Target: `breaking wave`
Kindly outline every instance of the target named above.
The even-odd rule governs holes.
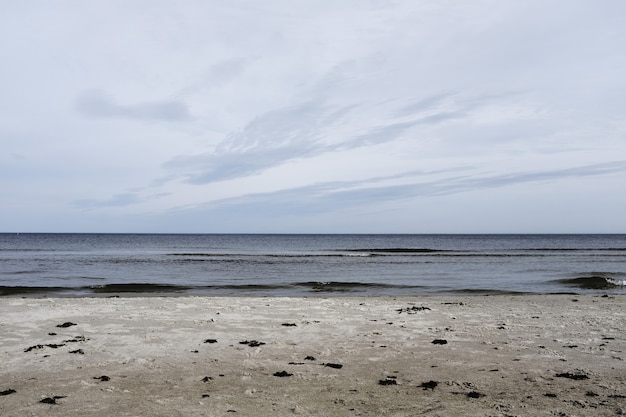
[[[613,289],[618,288],[624,288],[626,285],[626,280],[602,274],[590,274],[592,275],[557,280],[558,283],[571,287],[582,289],[593,290]]]

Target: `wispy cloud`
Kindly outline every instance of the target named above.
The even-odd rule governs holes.
[[[329,108],[316,103],[307,103],[269,112],[254,119],[241,131],[229,134],[211,151],[203,154],[177,157],[164,164],[165,168],[182,173],[188,183],[199,184],[251,175],[293,159],[311,156],[337,147],[325,144],[323,135],[333,128],[351,111],[351,107],[337,108]]]
[[[164,167],[192,184],[202,184],[252,175],[299,158],[311,158],[321,154],[387,143],[410,136],[415,129],[432,127],[447,122],[464,119],[487,101],[454,97],[450,93],[434,97],[429,97],[408,105],[403,101],[391,100],[365,104],[354,101],[342,105],[334,104],[332,98],[319,97],[315,100],[270,111],[258,116],[239,131],[230,133],[211,150],[201,154],[178,156],[165,163]]]
[[[74,204],[77,207],[84,209],[100,208],[109,207],[119,207],[132,205],[142,201],[138,194],[134,193],[121,193],[113,195],[109,198],[99,199],[84,199],[75,201]]]
[[[474,173],[472,167],[458,167],[434,172],[420,171],[408,172],[400,175],[376,177],[358,181],[333,181],[266,193],[252,194],[240,197],[221,200],[192,209],[192,211],[244,211],[248,209],[277,216],[288,213],[301,215],[364,205],[374,205],[402,199],[418,197],[433,197],[534,182],[551,182],[568,179],[620,173],[626,172],[626,160],[606,163],[580,166],[566,169],[520,172],[497,175],[481,175]],[[447,172],[457,174],[437,179],[429,179],[434,174],[443,175]],[[380,183],[393,179],[402,180],[400,184],[384,185]]]
[[[174,121],[182,121],[192,118],[189,110],[185,104],[179,101],[171,100],[151,102],[144,102],[126,105],[119,104],[102,92],[94,91],[84,93],[76,100],[76,109],[82,114],[89,117],[100,118],[116,118],[146,120],[156,120],[169,122]]]
[[[15,206],[32,208],[32,213],[57,211],[53,226],[63,230],[80,213],[97,229],[100,221],[135,214],[155,219],[153,230],[158,231],[172,218],[170,230],[208,217],[231,218],[238,231],[243,220],[275,217],[278,226],[284,213],[297,220],[280,230],[306,230],[310,218],[297,213],[321,213],[311,216],[331,223],[363,225],[352,208],[380,204],[381,230],[388,226],[403,230],[404,224],[389,212],[409,220],[418,207],[422,215],[438,218],[443,210],[431,196],[495,210],[519,196],[519,211],[532,206],[548,226],[551,220],[560,221],[560,211],[539,210],[552,204],[567,207],[588,218],[589,231],[597,221],[620,223],[625,171],[621,160],[626,153],[624,52],[626,1],[600,0],[600,4],[569,0],[509,2],[484,0],[474,2],[348,1],[332,2],[269,0],[158,2],[142,1],[124,2],[7,2],[0,16],[0,36],[11,41],[0,46],[5,65],[1,66],[0,176],[4,200]],[[0,228],[34,227],[22,209],[2,212]],[[582,208],[587,193],[612,201],[613,217],[603,215],[605,207]],[[180,217],[159,217],[183,206]],[[438,226],[449,227],[446,219],[440,218]],[[37,27],[24,37],[24,27]],[[555,201],[544,198],[554,190]],[[458,221],[474,226],[469,218]]]

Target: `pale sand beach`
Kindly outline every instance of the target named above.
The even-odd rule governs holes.
[[[465,296],[313,298],[188,297],[58,298],[28,298],[6,297],[0,299],[0,416],[15,416],[435,416],[610,416],[626,414],[626,295]]]

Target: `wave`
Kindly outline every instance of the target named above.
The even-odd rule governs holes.
[[[261,254],[237,253],[171,253],[167,255],[184,258],[176,261],[193,261],[198,262],[206,260],[202,258],[217,258],[222,262],[231,261],[239,261],[239,258],[317,258],[340,257],[371,256],[371,254],[335,253],[323,253],[313,254],[309,253],[303,254],[275,254],[271,253]],[[220,258],[229,258],[225,260]]]
[[[445,252],[449,252],[449,250],[445,250],[425,248],[401,248],[395,247],[397,248],[370,248],[352,249],[348,249],[344,251],[351,252],[366,252],[371,253],[369,252],[384,253],[424,253]]]
[[[317,294],[326,296],[339,295],[353,295],[357,296],[370,295],[450,294],[485,295],[518,295],[544,293],[544,291],[532,292],[493,288],[450,287],[434,285],[420,285],[392,284],[376,282],[323,281],[306,281],[302,282],[255,283],[238,284],[218,283],[211,285],[184,285],[153,283],[113,283],[98,285],[58,286],[0,286],[0,296],[43,296],[47,295],[68,296],[110,295],[121,294],[156,294],[164,296],[182,294],[213,296],[231,296],[244,295],[267,296],[304,296]],[[608,290],[626,287],[626,274],[591,273],[586,275],[550,281],[559,285],[580,290]]]
[[[32,295],[36,294],[57,293],[69,290],[67,289],[69,288],[61,287],[23,286],[0,286],[0,296],[21,295],[32,294]]]
[[[81,290],[87,289],[97,293],[152,293],[157,292],[161,293],[180,292],[186,291],[191,289],[194,287],[183,286],[179,285],[165,284],[141,283],[128,283],[124,284],[112,284],[98,285],[78,288]]]
[[[294,283],[293,286],[306,288],[314,292],[323,292],[332,293],[339,292],[343,293],[348,292],[360,292],[375,289],[384,290],[411,288],[416,289],[425,287],[419,286],[397,285],[392,284],[376,283],[353,282],[333,281],[326,282],[320,281],[309,281],[307,282],[302,282]]]
[[[607,249],[499,249],[474,251],[470,250],[451,250],[420,248],[364,248],[360,249],[337,249],[330,252],[308,253],[170,253],[166,256],[174,258],[176,262],[251,262],[264,263],[268,259],[284,259],[289,260],[333,258],[378,257],[431,257],[454,258],[527,258],[572,257],[579,256],[579,252],[601,252],[603,257],[624,257],[623,250],[614,248]]]
[[[587,248],[528,248],[522,250],[529,251],[541,251],[545,252],[560,251],[614,251],[618,252],[622,251],[626,251],[626,247],[604,247],[596,248],[591,247]]]
[[[445,292],[451,292],[455,294],[483,295],[520,295],[537,294],[533,292],[518,291],[510,290],[491,289],[477,288],[463,288],[461,289],[457,289],[450,291],[442,291]]]
[[[424,287],[414,286],[394,285],[379,283],[347,282],[323,282],[312,281],[308,282],[297,282],[278,284],[243,284],[239,285],[233,284],[198,286],[190,286],[166,284],[144,283],[118,283],[71,287],[52,287],[0,286],[0,296],[35,294],[55,294],[76,295],[130,293],[156,293],[165,294],[183,293],[213,295],[239,295],[249,293],[255,293],[285,295],[305,295],[309,293],[357,293],[375,290],[397,292],[402,289],[412,288],[416,289]]]
[[[606,274],[591,274],[591,275],[572,278],[561,279],[556,281],[557,282],[564,285],[581,289],[598,290],[605,289],[624,288],[626,285],[626,280],[617,278]]]

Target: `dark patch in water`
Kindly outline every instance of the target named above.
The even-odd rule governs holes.
[[[475,295],[518,295],[533,294],[530,292],[517,291],[503,290],[491,289],[471,288],[462,289],[454,290],[453,293],[457,293]]]
[[[137,292],[181,292],[190,289],[189,287],[176,285],[141,283],[130,283],[126,284],[110,284],[98,286],[93,286],[87,287],[96,293]]]
[[[581,289],[596,290],[618,288],[624,286],[623,281],[617,280],[603,274],[590,274],[592,275],[558,280],[556,282],[564,285]]]
[[[371,252],[380,253],[398,253],[402,254],[409,253],[425,253],[444,252],[448,252],[445,250],[434,249],[424,248],[363,248],[361,249],[350,249],[345,251],[352,252],[358,252],[373,253]]]
[[[419,287],[396,285],[392,285],[380,283],[349,282],[335,281],[323,282],[313,281],[305,282],[295,283],[294,286],[309,288],[312,292],[360,292],[372,289],[388,289],[411,288],[419,288]]]
[[[0,296],[6,296],[22,294],[32,294],[51,293],[60,292],[67,289],[60,287],[43,287],[37,286],[33,287],[23,286],[0,286]]]

